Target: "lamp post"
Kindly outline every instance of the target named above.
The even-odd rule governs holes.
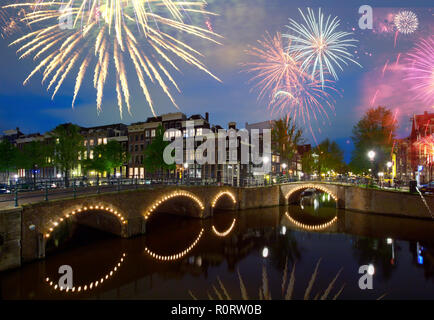
[[[372,185],[373,183],[373,177],[374,179],[373,170],[373,165],[376,154],[373,150],[370,150],[368,153],[368,157],[371,163],[371,173]]]
[[[268,164],[270,159],[268,159],[270,158],[266,156],[262,158],[264,166],[265,165],[266,165]],[[264,173],[264,179],[266,182],[265,174],[265,170]]]
[[[387,165],[389,178],[389,187],[393,185],[393,177],[390,171],[391,171],[392,165],[393,167],[393,162],[389,161],[388,161],[386,165]]]

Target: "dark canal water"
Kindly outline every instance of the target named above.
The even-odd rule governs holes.
[[[56,241],[57,248],[45,260],[24,265],[21,269],[0,273],[0,299],[191,299],[190,290],[198,299],[208,299],[208,292],[216,299],[213,287],[220,288],[219,278],[233,300],[241,298],[238,270],[250,298],[257,299],[263,279],[263,266],[273,299],[282,299],[282,277],[288,260],[288,279],[295,262],[295,274],[294,299],[303,299],[306,288],[319,260],[318,273],[310,295],[312,300],[318,293],[322,294],[338,272],[342,269],[329,296],[331,299],[344,286],[338,299],[376,299],[386,293],[385,299],[434,299],[434,222],[363,214],[335,209],[335,204],[327,194],[314,194],[303,198],[299,205],[237,212],[217,212],[212,219],[202,221],[164,214],[156,214],[148,221],[147,235],[130,239],[122,239],[81,226],[75,228],[72,238],[62,243]],[[73,273],[74,292],[59,291],[55,286],[60,276],[58,270],[61,265],[71,265]],[[360,290],[358,283],[361,276],[358,272],[360,265],[370,265],[374,267],[373,290]]]

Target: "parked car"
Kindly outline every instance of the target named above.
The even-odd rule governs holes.
[[[0,185],[0,194],[4,194],[11,193],[11,192],[10,188],[6,185],[2,185],[4,184]]]
[[[419,189],[421,193],[426,194],[434,194],[434,181],[432,181],[427,184],[421,186]]]

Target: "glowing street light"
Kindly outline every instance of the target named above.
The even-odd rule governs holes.
[[[119,172],[116,172],[116,176],[118,179],[121,175]]]
[[[285,163],[284,164],[283,162],[282,167],[284,170],[287,168],[287,164]]]
[[[393,163],[390,161],[388,162],[387,163],[387,167],[390,169],[392,167]]]
[[[376,155],[376,154],[375,152],[371,150],[371,151],[368,152],[368,157],[372,163],[372,161],[373,161]]]
[[[266,156],[264,157],[263,158],[263,163],[266,164],[269,162],[269,158]]]
[[[269,254],[269,250],[268,247],[264,247],[262,251],[262,256],[263,258],[267,258]]]
[[[58,179],[59,179],[63,176],[59,173],[56,175]]]

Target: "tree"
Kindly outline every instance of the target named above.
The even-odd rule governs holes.
[[[70,123],[57,126],[51,133],[51,135],[54,139],[54,164],[63,172],[65,180],[65,186],[69,186],[69,176],[71,171],[78,166],[80,162],[79,157],[85,150],[83,143],[84,139],[80,133],[80,128],[79,126]]]
[[[22,150],[18,150],[17,166],[22,169],[31,170],[33,178],[33,183],[35,187],[36,184],[36,170],[46,167],[49,163],[49,160],[52,156],[52,149],[49,144],[42,141],[31,141],[31,142],[24,144]]]
[[[16,147],[9,142],[9,140],[5,139],[0,142],[0,172],[6,172],[7,176],[7,181],[9,181],[9,175],[10,171],[16,169],[17,151]]]
[[[94,159],[87,159],[82,161],[83,167],[85,172],[92,170],[97,172],[102,175],[105,172],[112,174],[115,168],[121,167],[123,164],[129,160],[129,154],[123,150],[121,144],[116,141],[110,141],[106,144],[102,144],[97,146],[93,149],[94,155]]]
[[[320,174],[325,173],[332,171],[339,173],[344,173],[346,170],[346,165],[344,161],[344,152],[340,148],[336,142],[326,139],[317,146],[312,150],[303,156],[302,161],[303,171],[309,174],[316,173]]]
[[[390,159],[390,155],[393,147],[393,142],[395,137],[395,133],[397,129],[397,122],[394,118],[392,112],[384,107],[380,106],[376,108],[370,108],[359,122],[354,126],[352,139],[355,147],[352,156],[350,166],[353,172],[359,173],[366,172],[371,168],[371,163],[367,156],[368,152],[372,149],[376,154],[372,170],[373,168],[374,173],[378,172],[382,165]]]
[[[290,166],[295,155],[297,151],[297,145],[303,143],[302,130],[297,128],[297,126],[293,120],[288,116],[282,118],[274,121],[271,131],[272,147],[272,151],[280,154],[280,163],[287,163],[288,166]]]
[[[163,155],[165,148],[171,143],[164,140],[164,128],[160,125],[156,130],[156,135],[152,142],[148,145],[144,151],[144,166],[147,171],[153,173],[160,169],[171,170],[177,169],[175,164],[167,164],[164,160]]]

